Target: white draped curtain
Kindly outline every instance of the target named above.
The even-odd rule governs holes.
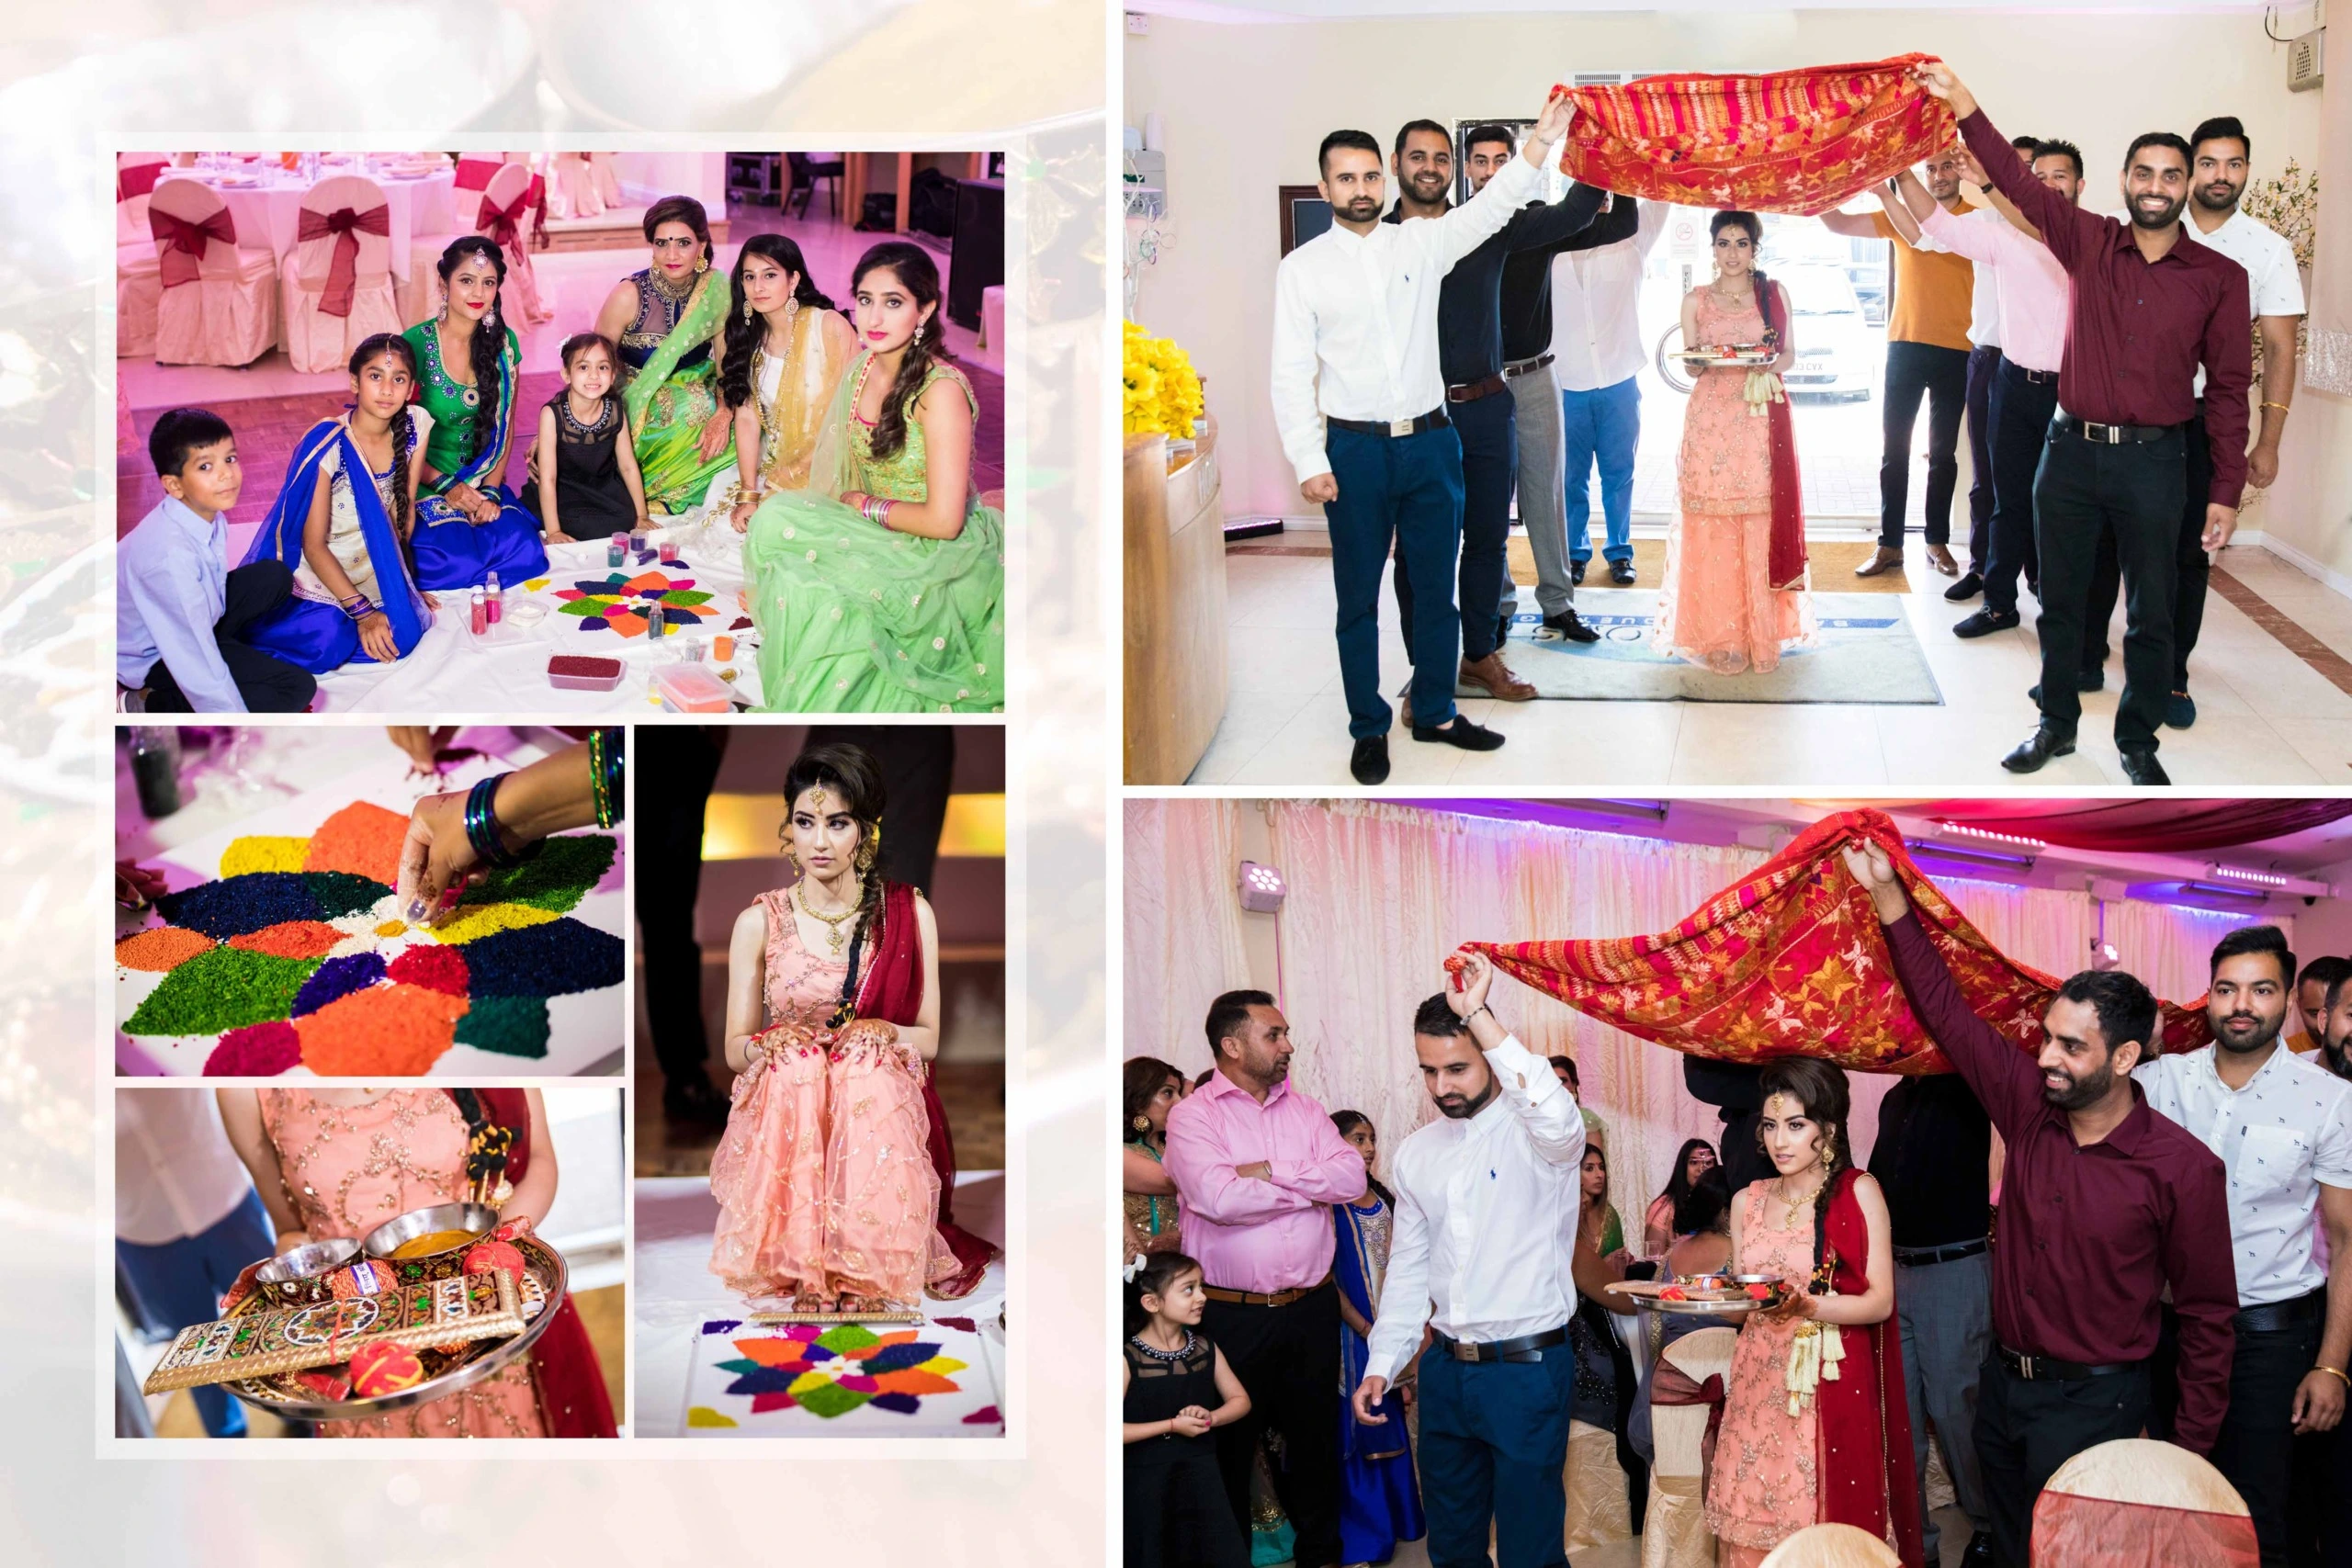
[[[1135,799],[1125,803],[1123,1056],[1155,1055],[1193,1077],[1211,1064],[1201,1023],[1214,997],[1250,984],[1235,882],[1238,861],[1238,813],[1256,804],[1233,800]]]

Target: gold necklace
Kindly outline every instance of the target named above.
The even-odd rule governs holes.
[[[830,915],[815,910],[808,904],[803,889],[805,883],[795,883],[793,890],[794,900],[799,911],[827,925],[829,943],[831,953],[837,955],[842,952],[846,940],[842,927],[862,911],[862,880],[860,884],[860,897],[840,915]]]
[[[1802,1210],[1810,1207],[1818,1197],[1823,1184],[1817,1184],[1801,1198],[1791,1200],[1786,1194],[1785,1177],[1780,1179],[1781,1190],[1780,1198],[1786,1207],[1782,1229],[1794,1230],[1796,1214]]]
[[[683,302],[691,296],[695,283],[692,276],[682,286],[672,286],[657,265],[647,269],[648,281],[661,298],[673,305]]]

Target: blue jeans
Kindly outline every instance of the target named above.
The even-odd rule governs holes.
[[[219,1299],[245,1265],[272,1255],[275,1234],[257,1193],[249,1190],[242,1203],[202,1233],[155,1246],[117,1240],[117,1262],[148,1325],[175,1330],[217,1318]],[[220,1386],[203,1386],[190,1391],[207,1434],[216,1438],[243,1437],[247,1429],[242,1407]]]
[[[1385,735],[1395,716],[1380,689],[1377,615],[1379,581],[1393,543],[1417,605],[1408,637],[1414,670],[1411,705],[1416,726],[1437,728],[1452,721],[1461,642],[1459,615],[1453,597],[1464,502],[1462,446],[1450,425],[1398,438],[1333,427],[1327,431],[1326,445],[1340,498],[1326,504],[1337,600],[1336,635],[1351,736],[1358,739]]]
[[[1494,652],[1499,637],[1499,611],[1509,570],[1507,551],[1512,491],[1518,466],[1514,399],[1506,392],[1448,407],[1461,447],[1463,491],[1458,571],[1460,657],[1475,664]],[[1401,631],[1418,669],[1412,574],[1400,570],[1394,579]],[[1400,531],[1396,554],[1401,564],[1406,546]]]
[[[1609,561],[1630,560],[1633,555],[1630,529],[1635,457],[1640,427],[1640,397],[1636,377],[1590,391],[1562,391],[1566,524],[1571,561],[1588,563],[1593,555],[1589,536],[1590,476],[1598,462],[1606,536],[1603,555]]]
[[[1564,1478],[1576,1370],[1575,1349],[1566,1342],[1542,1349],[1540,1361],[1462,1363],[1434,1345],[1420,1360],[1419,1462],[1431,1568],[1487,1568],[1490,1520],[1501,1568],[1566,1568],[1563,1546],[1566,1499]]]

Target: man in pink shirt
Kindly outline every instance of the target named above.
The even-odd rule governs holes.
[[[1339,1429],[1340,1316],[1331,1272],[1336,1235],[1329,1206],[1362,1197],[1368,1177],[1362,1156],[1340,1138],[1323,1108],[1289,1086],[1290,1026],[1267,992],[1245,990],[1225,993],[1211,1004],[1204,1025],[1216,1073],[1168,1113],[1164,1165],[1178,1190],[1180,1231],[1186,1253],[1202,1265],[1208,1298],[1201,1327],[1250,1395],[1250,1414],[1216,1431],[1220,1471],[1237,1517],[1248,1528],[1250,1484],[1258,1444],[1269,1425],[1284,1434],[1285,1461],[1276,1478],[1276,1492],[1296,1532],[1295,1568],[1322,1568],[1340,1562]]]
[[[1981,608],[1954,626],[1954,636],[1971,639],[2020,626],[2016,583],[2021,570],[2030,583],[2038,581],[2032,491],[2037,465],[2055,407],[2069,312],[2071,279],[2035,231],[1997,193],[1992,198],[1998,211],[1963,218],[1946,210],[1907,170],[1900,177],[1904,203],[1928,236],[1975,264],[1997,268],[2001,361],[1996,372],[1989,400],[1995,508]],[[2030,165],[2036,179],[2071,202],[2077,202],[2083,179],[2080,152],[2069,141],[2047,141],[2037,143]],[[1984,169],[1971,157],[1967,173],[1983,188],[1991,189]]]

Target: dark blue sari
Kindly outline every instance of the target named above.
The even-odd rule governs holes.
[[[336,454],[344,478],[349,485],[379,596],[379,607],[390,620],[398,654],[405,658],[423,636],[430,618],[415,586],[394,525],[386,513],[368,463],[340,419],[315,424],[297,445],[285,482],[240,565],[277,559],[292,571],[302,568],[304,532],[318,484],[333,482],[322,465],[330,453]],[[324,673],[353,661],[374,661],[359,640],[356,626],[339,606],[296,595],[251,626],[244,637],[249,645],[313,673]]]
[[[1392,1387],[1376,1409],[1388,1419],[1382,1425],[1364,1425],[1354,1416],[1351,1395],[1365,1375],[1368,1342],[1341,1322],[1342,1393],[1340,1416],[1342,1483],[1340,1508],[1342,1562],[1387,1562],[1399,1540],[1419,1540],[1426,1530],[1400,1395]],[[1386,1266],[1385,1247],[1376,1248],[1366,1222],[1378,1222],[1389,1206],[1369,1192],[1370,1205],[1361,1210],[1349,1203],[1333,1204],[1337,1244],[1332,1276],[1346,1303],[1368,1323],[1376,1320],[1378,1284]]]

